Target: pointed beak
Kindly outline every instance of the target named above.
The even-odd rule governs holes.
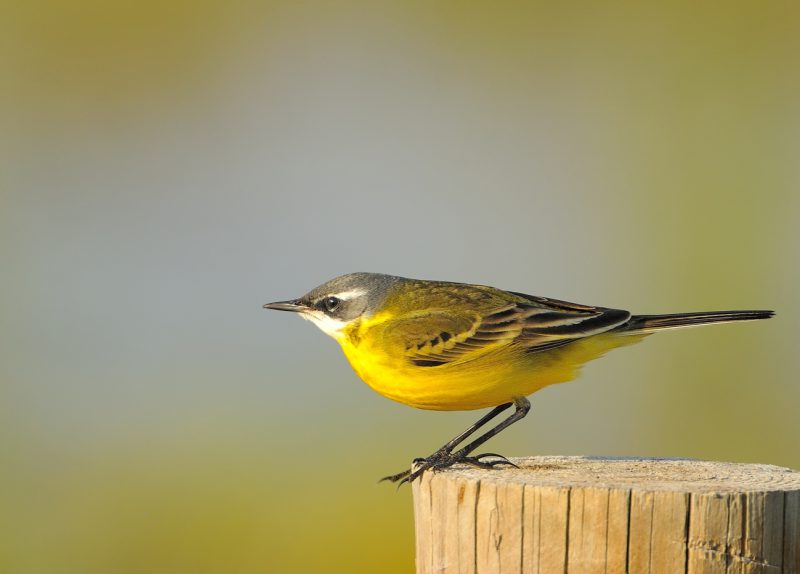
[[[263,305],[263,308],[276,310],[296,312],[301,312],[308,309],[307,305],[302,304],[298,298],[294,300],[282,301],[278,302],[270,303]]]

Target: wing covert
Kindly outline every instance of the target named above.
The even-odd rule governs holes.
[[[631,316],[628,311],[581,305],[527,295],[512,293],[519,299],[485,312],[437,310],[417,314],[394,321],[384,335],[396,348],[400,347],[410,363],[417,366],[430,367],[471,360],[491,350],[513,345],[528,353],[540,352],[562,346],[577,340],[610,330],[627,322]]]

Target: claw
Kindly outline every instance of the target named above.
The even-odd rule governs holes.
[[[466,457],[459,461],[459,462],[471,465],[479,468],[488,469],[492,469],[493,465],[489,463],[482,462],[476,457]]]
[[[480,459],[486,457],[492,457],[504,460],[508,460],[506,457],[497,453],[490,452],[486,452],[486,453],[479,454],[474,457]]]
[[[436,466],[441,459],[441,455],[438,451],[426,459],[422,459],[422,461],[416,463],[412,466],[411,473],[407,476],[407,481],[409,484],[422,475],[428,469],[434,470],[438,467]]]
[[[485,461],[481,460],[481,456],[486,456],[484,455],[474,457],[467,457],[460,461],[480,468],[489,469],[493,469],[499,465],[509,465],[513,467],[518,468],[515,464],[508,460],[504,457],[500,460]]]
[[[506,464],[515,468],[519,468],[517,465],[504,456],[496,453],[482,453],[482,454],[475,456],[476,459],[480,460],[483,458],[492,457],[500,460],[490,461],[487,464],[494,466],[500,464]]]
[[[388,481],[393,483],[405,478],[411,473],[411,470],[406,470],[399,473],[393,475],[389,475],[382,478],[378,481],[381,482]]]
[[[442,456],[441,452],[438,451],[427,458],[416,458],[412,461],[412,465],[411,469],[400,472],[396,474],[384,477],[378,481],[380,482],[388,481],[393,483],[397,482],[399,486],[407,482],[409,483],[418,477],[426,470],[430,468],[434,468],[437,462],[441,460]]]

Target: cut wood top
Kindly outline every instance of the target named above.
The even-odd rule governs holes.
[[[654,491],[699,492],[760,492],[800,490],[800,472],[772,465],[701,461],[687,459],[622,457],[543,456],[509,459],[521,468],[516,469],[504,466],[491,470],[459,465],[438,473],[450,475],[454,478],[505,483],[521,483],[537,486],[576,487],[591,487]]]

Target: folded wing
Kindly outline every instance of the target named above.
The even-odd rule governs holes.
[[[582,338],[608,331],[626,323],[630,317],[628,311],[581,305],[539,297],[514,293],[518,300],[481,312],[452,312],[441,310],[412,315],[398,320],[387,330],[386,336],[400,344],[410,363],[420,367],[434,367],[452,363],[468,361],[493,351],[512,345],[532,354],[561,346]]]

